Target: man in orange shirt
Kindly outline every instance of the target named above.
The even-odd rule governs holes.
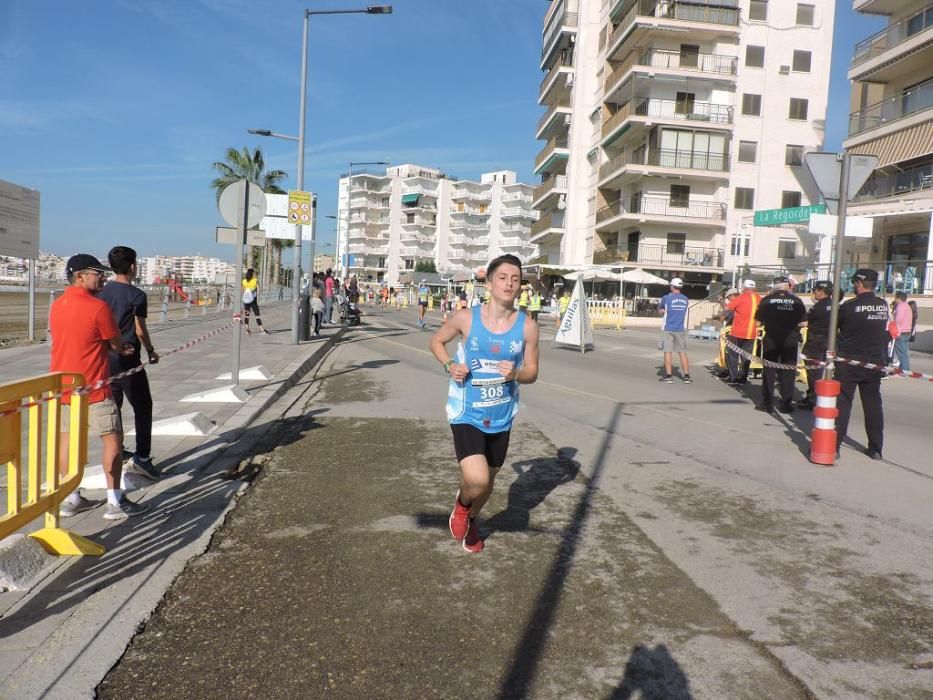
[[[49,330],[52,337],[50,371],[83,373],[87,386],[110,378],[109,349],[127,357],[137,352],[131,344],[124,343],[110,307],[96,296],[103,288],[104,275],[109,271],[93,255],[80,254],[71,257],[66,264],[66,272],[70,283],[63,295],[52,304],[49,315]],[[123,429],[120,414],[113,399],[109,383],[88,393],[89,432],[100,435],[103,445],[103,469],[106,477],[108,502],[103,517],[108,520],[121,520],[144,512],[148,509],[127,499],[120,488],[122,467]],[[92,506],[91,502],[83,498],[76,488],[60,506],[60,516],[69,517]],[[71,396],[67,393],[63,398],[62,427],[67,430],[69,422],[67,417]]]
[[[733,299],[726,305],[726,310],[734,312],[731,330],[728,340],[750,353],[753,347],[758,328],[755,316],[760,300],[759,295],[755,292],[756,284],[754,280],[744,280],[743,285],[743,293]],[[729,385],[747,384],[749,362],[727,347],[726,359],[729,372]]]

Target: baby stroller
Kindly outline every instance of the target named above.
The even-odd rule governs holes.
[[[339,323],[351,326],[361,325],[361,314],[357,303],[348,301],[344,296],[340,308]]]

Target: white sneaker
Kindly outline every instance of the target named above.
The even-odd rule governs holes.
[[[150,509],[147,505],[136,503],[123,496],[120,501],[120,503],[116,505],[109,503],[103,516],[105,520],[121,520],[141,515]]]
[[[96,507],[97,503],[90,501],[79,494],[78,503],[73,503],[66,501],[62,502],[59,507],[59,516],[65,518],[73,517],[79,513],[89,510]]]

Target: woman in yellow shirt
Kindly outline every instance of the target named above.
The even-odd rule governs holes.
[[[248,268],[245,278],[242,282],[242,298],[244,310],[244,323],[247,334],[252,334],[249,327],[250,311],[254,313],[257,325],[261,334],[270,334],[263,326],[258,305],[258,281],[253,268]]]

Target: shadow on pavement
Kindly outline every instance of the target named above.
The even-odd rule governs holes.
[[[629,700],[636,697],[642,700],[692,700],[687,677],[665,645],[659,645],[652,649],[639,644],[634,648],[630,657],[626,664],[624,675],[619,684],[607,700]]]
[[[609,447],[624,406],[617,402],[605,431],[605,436],[596,457],[592,473],[574,512],[570,524],[563,530],[561,542],[550,569],[542,585],[524,632],[515,649],[509,664],[509,672],[503,680],[497,697],[501,700],[510,700],[528,697],[560,602],[566,580],[572,569],[576,553],[605,467]]]

